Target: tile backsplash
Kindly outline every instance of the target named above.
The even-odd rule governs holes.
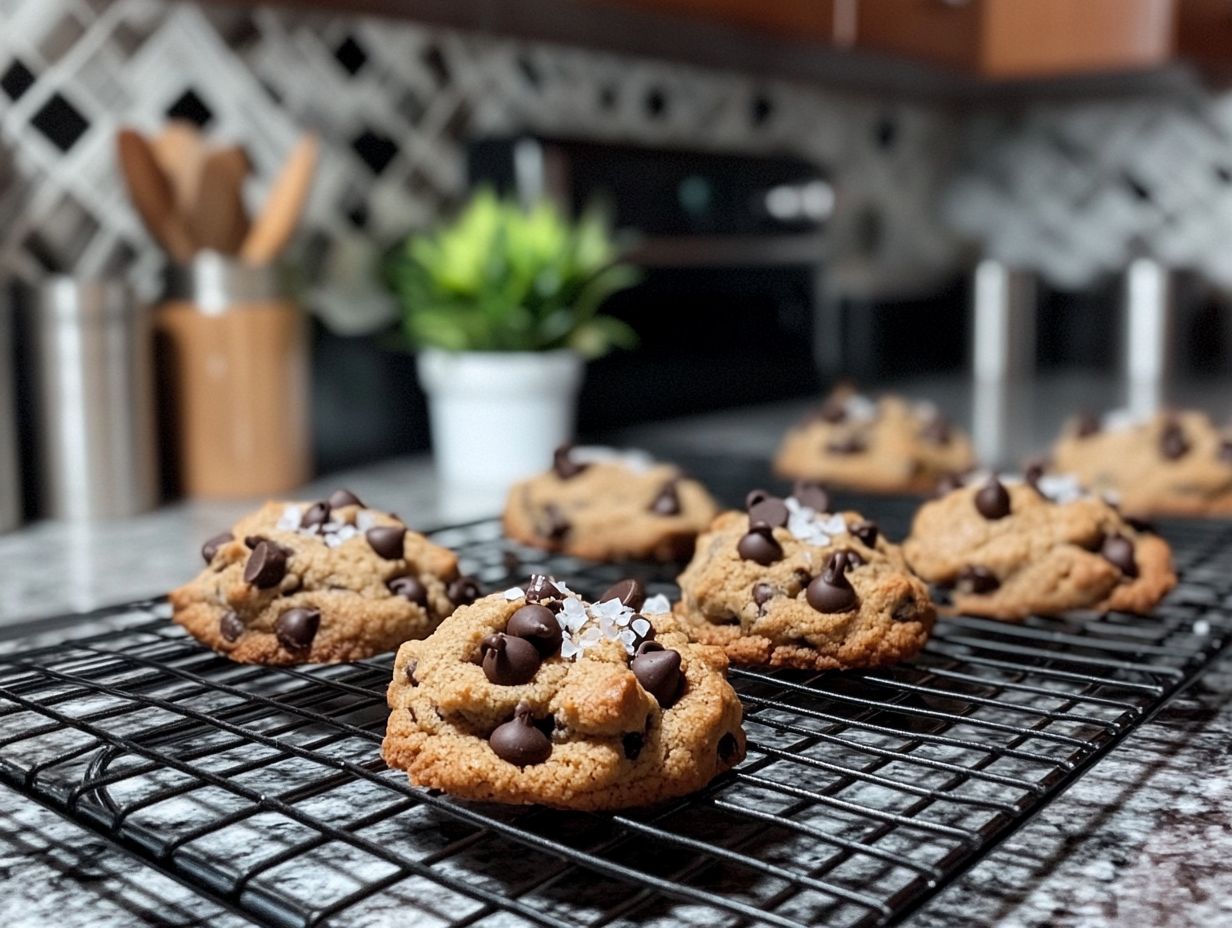
[[[574,137],[741,152],[783,152],[817,161],[834,177],[839,207],[830,238],[832,277],[849,290],[914,289],[949,273],[955,259],[956,241],[935,231],[936,202],[955,134],[949,116],[919,105],[873,102],[854,95],[690,67],[373,18],[258,8],[244,11],[150,0],[0,0],[0,228],[0,273],[30,280],[57,266],[83,274],[130,273],[149,290],[162,263],[125,199],[114,165],[113,132],[122,121],[152,131],[170,114],[194,119],[213,134],[245,143],[259,176],[248,192],[254,204],[301,127],[318,131],[324,143],[319,176],[297,250],[303,265],[320,269],[319,303],[347,305],[343,329],[381,311],[376,294],[367,310],[362,297],[376,249],[431,221],[465,192],[463,146],[469,137],[524,129]]]
[[[1010,112],[997,108],[970,113],[731,73],[376,18],[257,7],[241,9],[152,0],[0,0],[0,276],[30,281],[57,267],[85,275],[128,273],[150,294],[162,263],[125,198],[114,164],[114,130],[122,121],[153,131],[169,114],[191,118],[219,137],[243,141],[258,172],[247,193],[255,205],[300,129],[314,129],[324,141],[319,177],[296,253],[301,267],[312,268],[316,307],[340,329],[363,329],[389,310],[372,273],[379,249],[451,208],[465,191],[464,145],[473,136],[524,130],[582,138],[741,152],[778,152],[813,159],[833,177],[837,198],[826,257],[831,285],[845,294],[881,296],[927,291],[981,250],[1034,269],[1062,287],[1083,287],[1142,251],[1197,270],[1221,286],[1232,282],[1232,95],[1192,90],[1187,97],[1042,104]]]

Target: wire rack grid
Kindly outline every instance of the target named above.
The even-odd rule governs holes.
[[[876,925],[899,921],[1031,817],[1195,677],[1232,639],[1232,523],[1175,523],[1164,526],[1184,578],[1149,620],[1116,614],[1007,624],[965,617],[941,621],[925,651],[911,663],[877,671],[816,674],[743,668],[730,675],[744,703],[750,751],[744,763],[693,797],[620,814],[572,814],[539,808],[471,804],[413,787],[379,760],[390,655],[347,665],[274,669],[236,665],[199,646],[168,622],[165,602],[144,602],[78,619],[101,623],[94,635],[0,656],[0,781],[71,819],[200,893],[259,924],[282,926],[414,924],[455,926]],[[436,532],[491,589],[510,585],[532,571],[548,571],[593,594],[632,572],[656,591],[670,592],[668,571],[646,565],[596,565],[511,546],[493,522]]]

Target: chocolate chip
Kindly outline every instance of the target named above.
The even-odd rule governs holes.
[[[777,590],[773,585],[763,582],[756,583],[752,590],[752,596],[754,603],[760,607],[777,595]]]
[[[832,397],[826,400],[816,412],[817,417],[824,421],[832,424],[836,424],[845,421],[847,416],[845,402],[841,399]]]
[[[1187,454],[1190,449],[1190,445],[1179,422],[1169,419],[1161,433],[1159,446],[1161,455],[1168,460],[1176,460]]]
[[[851,611],[857,604],[857,596],[848,579],[845,572],[848,567],[846,552],[836,552],[830,559],[822,574],[810,582],[806,590],[806,599],[811,607],[822,613],[838,613]]]
[[[625,757],[632,761],[637,759],[644,747],[645,743],[645,737],[641,733],[635,732],[625,734],[622,738],[622,749]]]
[[[268,540],[265,536],[257,535],[247,535],[244,539],[245,546],[251,550],[255,549],[257,545],[263,542],[268,542]]]
[[[762,525],[772,528],[786,526],[789,516],[789,512],[785,503],[781,498],[769,495],[764,495],[751,504],[747,509],[750,527]]]
[[[348,490],[344,489],[338,489],[331,494],[327,502],[331,509],[343,508],[349,506],[355,506],[364,507],[363,503],[355,494]]]
[[[545,574],[533,574],[525,588],[525,597],[528,602],[541,602],[545,600],[555,600],[561,597],[561,592]]]
[[[877,524],[869,520],[863,520],[853,524],[849,528],[850,533],[853,535],[865,545],[870,548],[875,548],[879,532]]]
[[[830,500],[828,493],[817,481],[809,481],[799,480],[794,483],[792,495],[801,505],[811,508],[818,512],[829,512]]]
[[[915,620],[918,616],[918,608],[914,599],[908,597],[897,604],[894,608],[891,614],[891,618],[895,621],[903,622]]]
[[[560,626],[556,618],[547,607],[537,604],[529,604],[519,608],[511,615],[506,627],[506,633],[528,641],[536,647],[541,655],[546,657],[556,653],[561,644],[562,634]]]
[[[399,525],[383,525],[372,527],[366,531],[365,537],[372,550],[380,557],[387,560],[396,560],[404,557],[404,540],[406,532],[405,526]]]
[[[641,686],[654,697],[662,709],[669,709],[678,699],[684,684],[684,676],[681,670],[681,657],[678,651],[664,648],[655,642],[648,641],[639,646],[629,666]]]
[[[243,574],[244,581],[260,589],[269,589],[278,585],[286,573],[287,559],[283,550],[276,544],[266,541],[259,541],[246,562]]]
[[[992,592],[999,588],[1000,582],[994,573],[986,567],[978,565],[969,565],[962,568],[957,577],[957,585],[965,592],[976,594],[984,594]]]
[[[652,513],[662,516],[672,516],[680,514],[681,506],[677,490],[677,481],[673,478],[663,485],[656,495],[649,508]]]
[[[550,541],[559,542],[565,538],[572,526],[570,522],[565,516],[560,507],[553,503],[547,503],[543,507],[539,524],[539,534]]]
[[[1078,438],[1086,438],[1099,433],[1102,428],[1100,418],[1094,414],[1089,412],[1082,412],[1077,418],[1075,425],[1075,433]]]
[[[646,599],[646,591],[644,585],[639,580],[628,578],[618,582],[610,587],[599,597],[598,602],[602,603],[614,599],[618,600],[624,605],[636,611],[642,608]]]
[[[742,559],[754,561],[764,567],[779,560],[783,555],[783,548],[773,536],[771,529],[763,525],[753,526],[739,541],[737,547],[737,552]]]
[[[331,511],[331,506],[329,502],[325,501],[319,501],[311,505],[304,513],[301,519],[301,528],[314,528],[330,521]]]
[[[655,639],[656,632],[652,623],[644,615],[636,614],[630,618],[629,629],[634,632],[634,639],[631,644],[635,653],[642,645]]]
[[[853,434],[844,438],[829,442],[825,445],[825,450],[831,453],[841,455],[852,455],[861,453],[867,450],[867,444],[861,436]]]
[[[725,733],[718,743],[718,753],[721,760],[725,763],[731,763],[737,755],[739,748],[739,743],[735,736],[731,733]]]
[[[924,425],[919,434],[924,441],[941,446],[948,445],[952,439],[952,426],[944,416],[935,415]]]
[[[412,659],[405,665],[405,674],[408,684],[413,687],[418,686],[418,681],[415,675],[415,671],[417,670],[418,662],[416,659]]]
[[[516,707],[514,718],[497,727],[489,738],[489,744],[499,758],[520,767],[538,764],[547,760],[551,753],[552,747],[550,740],[541,730],[534,725],[529,704],[523,701]]]
[[[201,554],[206,564],[211,563],[219,548],[228,543],[234,540],[234,536],[229,532],[223,532],[208,539],[203,545],[201,549]]]
[[[558,477],[563,480],[571,479],[584,471],[589,465],[575,461],[570,454],[571,446],[561,446],[555,450],[553,457],[553,470]]]
[[[320,614],[318,610],[310,608],[292,608],[282,613],[275,622],[274,629],[278,641],[286,650],[295,654],[302,654],[309,651],[320,624]]]
[[[937,481],[935,488],[935,496],[941,497],[946,495],[965,486],[965,482],[961,474],[943,474]]]
[[[1004,485],[997,479],[996,475],[991,475],[988,480],[976,493],[974,499],[975,506],[982,516],[989,520],[998,520],[1010,514],[1011,510],[1011,502],[1009,494]]]
[[[1115,566],[1127,577],[1136,578],[1139,574],[1139,569],[1136,562],[1134,545],[1131,540],[1122,535],[1115,534],[1107,537],[1104,541],[1100,550],[1103,557]]]
[[[428,592],[425,586],[414,576],[401,576],[392,579],[387,583],[387,587],[392,594],[402,597],[425,608],[428,606]]]
[[[225,640],[229,642],[235,642],[245,630],[244,624],[235,611],[228,611],[221,616],[219,628],[220,633]]]
[[[470,576],[461,576],[450,582],[446,590],[447,598],[457,606],[462,606],[471,604],[482,595],[481,586],[475,578]]]
[[[1027,463],[1024,470],[1024,481],[1042,497],[1047,498],[1040,488],[1039,484],[1047,470],[1048,462],[1042,459],[1034,459]]]
[[[481,645],[482,665],[486,677],[491,683],[504,686],[522,685],[532,680],[541,663],[540,654],[534,644],[523,638],[502,633],[496,633],[485,638]]]

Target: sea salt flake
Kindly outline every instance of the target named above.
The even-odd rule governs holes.
[[[846,399],[844,407],[846,413],[849,418],[859,421],[870,421],[875,418],[877,408],[875,402],[868,398],[859,394],[853,394]]]
[[[1086,494],[1080,482],[1072,474],[1054,475],[1041,475],[1037,482],[1038,489],[1044,496],[1058,503],[1067,503],[1083,498]]]
[[[1122,408],[1107,412],[1102,418],[1102,426],[1104,430],[1117,431],[1128,429],[1140,423],[1141,419],[1128,409]]]
[[[515,586],[505,590],[503,595],[506,601],[514,601],[521,599],[525,596],[525,591],[519,587]]]
[[[665,614],[669,612],[671,608],[669,598],[662,594],[657,594],[647,598],[641,610],[643,613],[658,614]]]
[[[599,627],[593,625],[585,629],[581,636],[580,643],[585,647],[591,646],[603,640],[603,635]]]
[[[561,651],[561,657],[567,660],[572,659],[578,655],[581,650],[573,640],[566,635],[562,638]]]
[[[300,529],[302,522],[302,511],[298,506],[292,505],[288,505],[284,509],[279,519],[276,524],[276,528],[283,531],[294,531]]]
[[[651,628],[651,623],[644,618],[639,617],[631,622],[630,628],[638,637],[644,637]]]
[[[356,514],[355,525],[358,530],[364,532],[375,526],[376,522],[375,513],[371,510],[365,509],[360,511]]]
[[[829,535],[834,535],[841,534],[847,531],[847,525],[841,514],[835,514],[823,519],[819,519],[818,524],[818,528],[823,532]]]
[[[600,603],[593,607],[596,615],[614,617],[620,614],[629,608],[618,599],[612,599]]]

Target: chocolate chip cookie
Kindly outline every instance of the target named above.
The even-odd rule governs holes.
[[[925,585],[908,570],[898,549],[885,538],[876,525],[855,512],[831,513],[825,492],[815,485],[800,483],[786,500],[756,490],[748,496],[746,512],[723,512],[698,540],[696,554],[678,580],[683,596],[675,611],[691,638],[723,647],[732,661],[822,670],[880,666],[906,659],[923,647],[935,620],[935,610]]]
[[[1201,411],[1164,412],[1137,422],[1118,412],[1101,418],[1085,414],[1071,419],[1052,450],[1052,465],[1057,471],[1073,473],[1094,491],[1112,493],[1125,513],[1135,516],[1208,516],[1232,514],[1232,427],[1219,428]]]
[[[456,555],[408,529],[397,517],[367,507],[354,495],[342,489],[323,502],[270,502],[226,532],[207,541],[201,551],[207,567],[197,578],[170,594],[175,621],[201,642],[237,662],[271,664],[321,663],[356,660],[395,648],[404,641],[425,636],[458,605],[473,601],[480,593],[473,579],[459,576]]]
[[[712,519],[718,508],[702,484],[683,475],[676,466],[657,462],[642,452],[582,447],[557,449],[552,470],[519,483],[510,490],[503,517],[506,535],[527,544],[596,561],[614,561],[626,559],[682,560],[691,553],[696,536]]]
[[[694,791],[744,758],[741,705],[725,676],[727,661],[720,649],[691,643],[670,614],[666,597],[649,597],[635,580],[623,581],[589,603],[559,580],[539,575],[524,586],[491,595],[459,609],[427,640],[407,642],[399,649],[388,697],[391,712],[382,751],[387,764],[407,771],[413,783],[468,799],[509,803],[534,803],[566,809],[593,810],[640,806]]]
[[[923,493],[931,491],[944,475],[966,472],[974,466],[975,458],[969,438],[929,403],[913,403],[889,394],[874,401],[848,389],[840,389],[786,434],[774,460],[775,471],[785,478],[815,480],[831,486],[876,493]]]
[[[1018,482],[987,475],[921,506],[902,549],[909,565],[921,578],[951,591],[953,607],[959,612],[1015,621],[1032,614],[1055,615],[1077,609],[1147,613],[1176,583],[1168,544],[1154,534],[1134,528],[1109,502],[1094,494],[1051,491],[1044,483]]]

